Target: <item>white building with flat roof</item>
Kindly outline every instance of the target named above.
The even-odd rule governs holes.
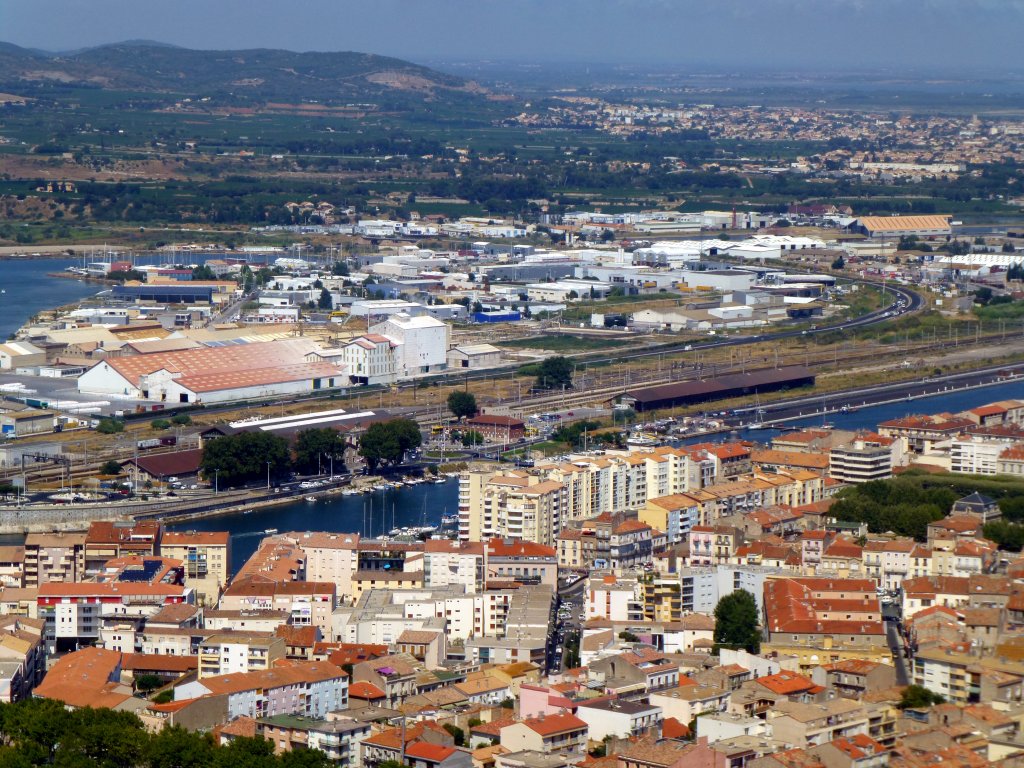
[[[408,378],[447,369],[447,355],[450,344],[450,327],[438,319],[428,316],[418,316],[414,317],[404,313],[399,313],[370,328],[370,333],[386,337],[394,343],[396,355],[396,367],[398,378]]]

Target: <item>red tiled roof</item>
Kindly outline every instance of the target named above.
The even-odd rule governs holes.
[[[570,731],[583,730],[589,728],[585,722],[571,713],[548,715],[541,718],[532,718],[522,721],[526,726],[542,736],[547,736]]]
[[[662,737],[666,739],[689,740],[691,732],[688,726],[682,723],[677,719],[673,717],[666,717],[662,724]]]
[[[811,690],[817,687],[811,680],[801,675],[786,671],[756,679],[757,682],[773,692],[782,695],[791,695]]]
[[[441,762],[456,753],[456,749],[452,747],[429,743],[420,741],[407,746],[405,750],[405,754],[413,757],[422,759],[431,762]]]
[[[349,697],[366,700],[385,699],[387,694],[374,684],[364,681],[357,681],[349,685]]]
[[[554,548],[528,541],[514,540],[507,542],[500,538],[493,538],[487,542],[487,553],[489,557],[536,557],[555,558],[558,554]]]

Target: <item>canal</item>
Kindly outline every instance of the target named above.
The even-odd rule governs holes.
[[[440,526],[442,516],[458,514],[458,481],[453,478],[442,484],[425,483],[359,495],[337,495],[314,502],[302,501],[231,516],[210,518],[169,526],[171,530],[228,530],[232,536],[232,573],[250,557],[268,531],[301,531],[356,532],[369,537],[399,529],[427,525]],[[862,408],[851,412],[813,416],[791,423],[790,428],[822,425],[826,423],[845,430],[874,429],[879,422],[912,414],[962,411],[983,404],[1005,399],[1024,398],[1024,387],[1019,381],[1010,383]],[[765,444],[782,431],[777,429],[739,430],[733,436]],[[687,443],[725,440],[726,435],[687,438]]]

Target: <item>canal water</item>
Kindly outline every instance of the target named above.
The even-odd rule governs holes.
[[[228,530],[232,535],[232,572],[248,559],[268,530],[287,531],[319,530],[333,532],[356,532],[370,537],[398,528],[440,524],[442,516],[458,514],[458,481],[452,478],[443,484],[423,484],[352,496],[337,495],[312,503],[303,501],[232,516],[204,519],[171,526],[171,530]],[[912,414],[962,411],[978,405],[1004,399],[1024,398],[1024,388],[1020,381],[954,393],[947,393],[877,406],[866,407],[852,412],[827,414],[823,420],[837,428],[852,430],[873,428],[881,421]],[[763,443],[782,432],[776,429],[740,430],[735,436]],[[823,421],[821,415],[791,422],[791,427],[820,426]],[[725,440],[726,434],[687,439],[688,443]]]
[[[388,533],[394,529],[441,525],[442,517],[458,515],[458,480],[450,477],[444,484],[426,483],[357,495],[336,495],[318,498],[314,503],[302,500],[284,505],[253,510],[249,513],[202,519],[169,526],[170,531],[229,531],[232,536],[231,569],[233,573],[250,557],[268,531],[321,531],[345,533],[357,532],[368,537]]]

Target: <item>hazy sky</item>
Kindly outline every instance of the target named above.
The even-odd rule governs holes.
[[[296,50],[353,50],[392,55],[416,61],[477,58],[526,61],[625,62],[777,68],[800,66],[825,69],[912,68],[918,72],[987,68],[1007,72],[1024,70],[1020,41],[1024,33],[1024,0],[323,0],[311,3],[271,0],[0,0],[0,40],[47,50],[67,50],[124,40],[145,38],[189,47],[222,49],[268,47]]]

